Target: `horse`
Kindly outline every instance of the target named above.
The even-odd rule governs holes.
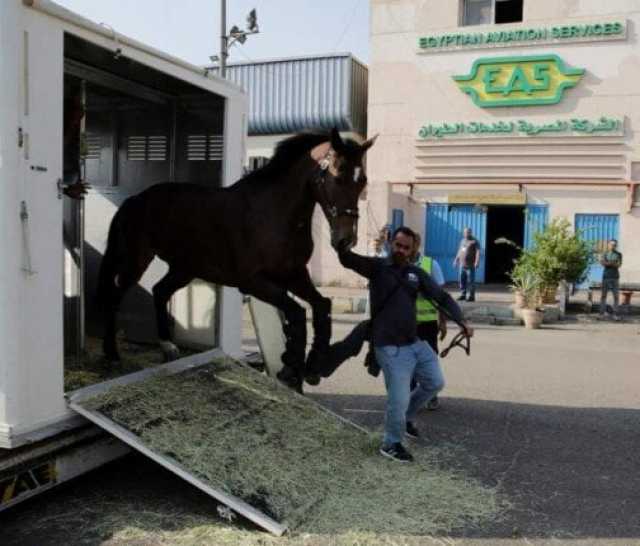
[[[187,183],[160,183],[126,199],[117,211],[110,224],[106,249],[100,266],[97,295],[104,314],[103,352],[108,361],[120,360],[116,342],[116,314],[126,291],[138,282],[155,256],[169,264],[168,273],[152,288],[159,342],[166,360],[176,359],[180,352],[171,340],[167,305],[172,295],[196,278],[215,284],[234,287],[281,310],[284,317],[285,351],[281,357],[284,366],[277,376],[284,383],[302,393],[303,380],[315,385],[320,379],[311,372],[305,376],[305,367],[326,355],[331,335],[331,301],[320,294],[313,284],[307,266],[312,254],[312,216],[316,205],[320,206],[330,226],[332,247],[353,246],[357,243],[358,200],[367,183],[363,159],[377,137],[359,143],[351,139],[343,139],[335,128],[330,133],[308,132],[297,134],[280,142],[269,162],[226,188],[213,188]],[[314,337],[310,353],[306,355],[306,311],[289,293],[311,304]]]

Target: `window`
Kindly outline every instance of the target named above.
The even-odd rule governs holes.
[[[515,22],[521,22],[523,19],[523,0],[495,0],[494,17],[496,24],[510,23]]]
[[[260,168],[261,168],[267,164],[270,158],[263,156],[249,156],[248,161],[247,172],[251,172]]]
[[[162,135],[154,136],[132,136],[127,137],[127,161],[167,161],[167,137]]]
[[[203,134],[198,135],[187,135],[187,157],[188,161],[221,161],[223,157],[224,146],[223,135]]]
[[[487,24],[501,24],[506,23],[519,22],[523,20],[523,0],[463,0],[462,25],[467,26]]]

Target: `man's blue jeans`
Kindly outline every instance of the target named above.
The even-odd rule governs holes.
[[[475,298],[475,279],[476,271],[474,267],[468,268],[462,267],[460,270],[460,282],[461,296],[466,297],[467,291],[470,298]]]
[[[606,304],[607,296],[608,292],[612,292],[613,296],[613,313],[617,316],[619,309],[619,279],[603,279],[602,282],[601,292],[600,313],[603,316],[606,312]]]
[[[426,342],[419,340],[412,344],[400,346],[387,346],[375,347],[376,358],[383,372],[388,396],[385,421],[385,431],[383,443],[385,447],[402,441],[406,430],[406,422],[414,420],[419,409],[435,396],[444,386],[444,379],[437,355]],[[414,391],[410,390],[411,379],[414,375],[418,384]]]

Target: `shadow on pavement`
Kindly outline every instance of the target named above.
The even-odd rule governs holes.
[[[440,411],[422,411],[418,419],[422,445],[450,443],[460,447],[461,458],[450,463],[452,467],[461,468],[487,485],[496,486],[514,505],[503,521],[482,529],[469,529],[452,535],[459,538],[489,537],[498,538],[536,537],[609,538],[640,539],[640,410],[609,408],[574,408],[443,397]],[[381,430],[384,417],[385,398],[377,396],[313,395],[316,400],[344,416],[373,430]]]

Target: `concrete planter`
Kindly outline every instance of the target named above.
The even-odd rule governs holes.
[[[520,308],[524,308],[526,304],[526,300],[524,294],[520,291],[515,289],[514,294],[514,301],[515,307]]]
[[[527,308],[521,310],[523,320],[526,328],[531,329],[535,329],[540,328],[544,318],[544,312],[536,309],[525,309]]]

